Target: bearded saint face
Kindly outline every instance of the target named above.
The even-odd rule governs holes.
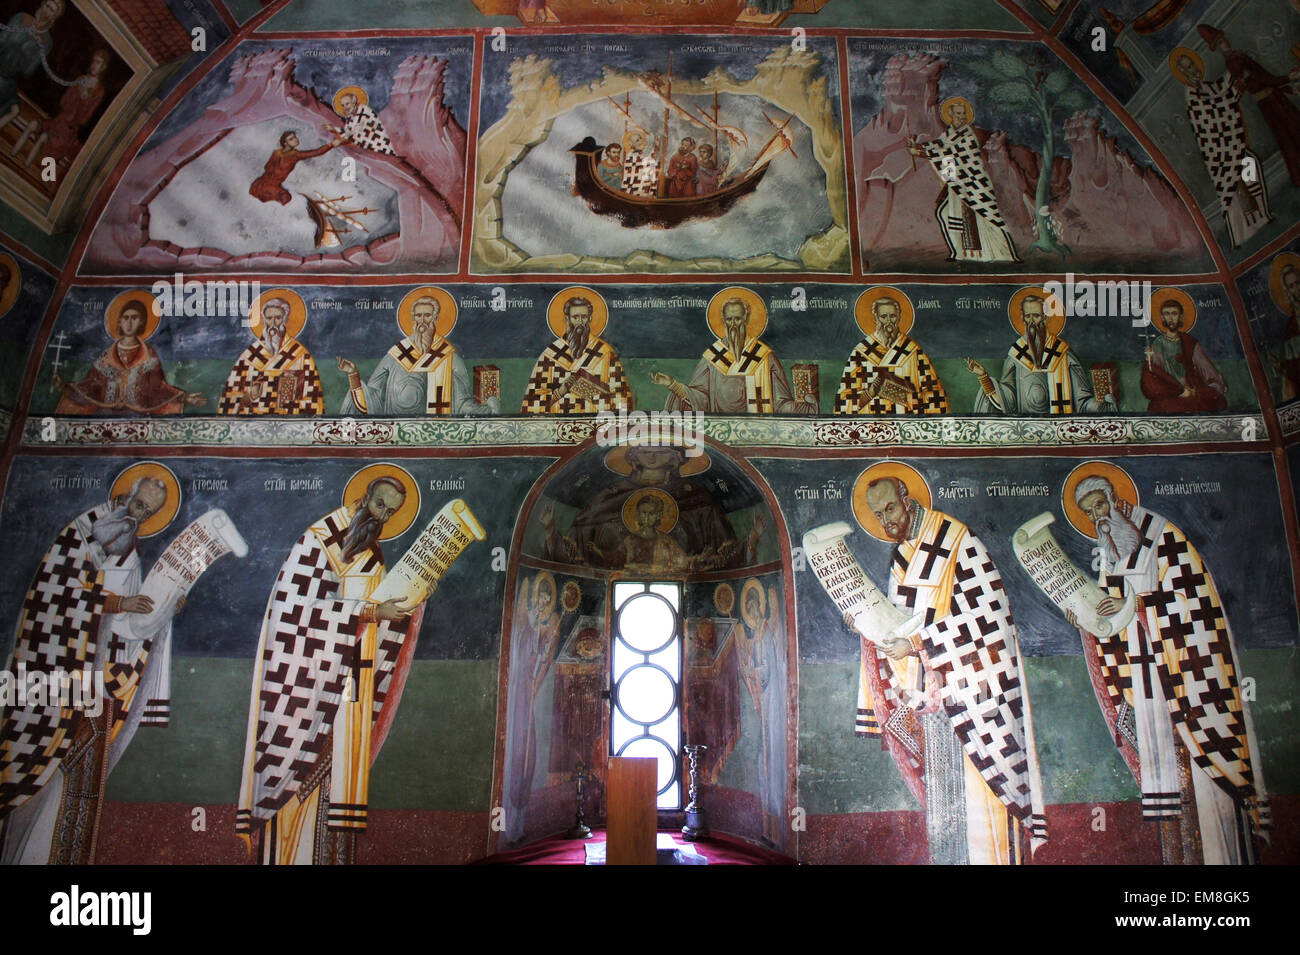
[[[571,304],[566,311],[566,342],[572,355],[577,356],[585,352],[590,339],[590,324],[592,312],[591,306],[585,302]]]
[[[1093,522],[1098,532],[1098,541],[1102,548],[1105,566],[1112,568],[1126,560],[1137,548],[1140,541],[1140,534],[1135,524],[1115,507],[1113,493],[1098,489],[1089,492],[1077,501],[1081,509]]]
[[[127,498],[111,508],[108,514],[93,523],[91,537],[110,555],[117,557],[125,556],[135,547],[139,525],[158,512],[166,502],[166,489],[162,482],[152,478],[142,478],[136,482]]]
[[[1181,329],[1183,322],[1183,311],[1176,303],[1168,303],[1162,307],[1160,311],[1162,324],[1169,337],[1176,337],[1176,333]]]
[[[283,343],[287,324],[287,311],[281,306],[268,304],[262,311],[263,327],[263,342],[273,351],[278,351]]]
[[[344,539],[342,556],[345,561],[350,561],[357,555],[363,553],[376,545],[386,523],[402,506],[406,494],[389,483],[377,481],[369,489],[365,498],[353,517]]]
[[[1184,54],[1179,57],[1178,62],[1179,67],[1182,72],[1191,82],[1192,86],[1199,86],[1203,78],[1203,73],[1193,60]]]
[[[730,302],[723,306],[722,314],[725,327],[726,343],[733,356],[739,357],[743,350],[747,337],[748,314],[743,304],[738,302]]]
[[[875,337],[884,345],[892,344],[897,339],[899,324],[899,307],[891,301],[883,301],[878,303],[873,312],[876,322]]]
[[[909,539],[912,529],[912,510],[909,496],[904,485],[893,479],[886,478],[869,485],[866,492],[866,504],[889,539],[900,543]]]
[[[415,303],[412,309],[412,338],[425,352],[431,347],[436,331],[436,322],[439,311],[437,303],[431,300],[422,300]]]
[[[1023,303],[1021,311],[1025,327],[1025,337],[1031,348],[1036,366],[1041,366],[1047,332],[1042,303],[1036,300],[1028,300]]]

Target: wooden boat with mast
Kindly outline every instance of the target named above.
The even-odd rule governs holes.
[[[740,129],[720,124],[718,100],[715,92],[712,115],[696,106],[694,113],[672,98],[672,59],[666,79],[656,72],[641,78],[641,86],[664,101],[663,131],[658,150],[660,156],[657,195],[637,195],[609,186],[599,174],[598,168],[604,148],[590,135],[569,150],[575,155],[575,191],[596,214],[616,219],[626,228],[651,227],[671,228],[689,220],[716,218],[726,214],[739,200],[755,192],[774,158],[787,150],[794,154],[793,139],[788,129],[792,115],[779,124],[764,113],[765,120],[776,130],[743,174],[713,192],[704,195],[672,196],[667,194],[666,170],[669,158],[669,121],[674,114],[682,121],[710,130],[714,133],[714,158],[718,157],[719,136],[729,138],[733,150],[748,143]],[[610,99],[625,121],[625,130],[632,128],[649,133],[632,118],[630,97],[625,97],[624,105]]]
[[[609,187],[599,176],[596,169],[603,147],[592,137],[588,137],[570,149],[575,155],[575,187],[594,213],[618,219],[624,227],[634,228],[648,225],[670,228],[691,219],[715,218],[724,214],[740,199],[755,191],[766,173],[768,164],[751,171],[739,180],[711,194],[703,196],[679,197],[657,196],[653,197],[635,196]]]

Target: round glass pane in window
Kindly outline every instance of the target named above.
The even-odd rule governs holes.
[[[673,638],[676,627],[675,615],[671,608],[661,597],[644,593],[628,600],[620,609],[618,625],[620,635],[625,642],[635,650],[646,653],[657,650]]]
[[[640,665],[629,670],[618,683],[618,703],[623,712],[632,720],[645,724],[654,724],[665,718],[671,711],[675,703],[674,684],[662,669],[648,665]]]
[[[675,775],[676,758],[668,745],[661,740],[651,737],[638,737],[625,746],[618,755],[628,757],[639,757],[654,758],[658,760],[658,773],[657,780],[658,792],[663,792],[671,783]]]

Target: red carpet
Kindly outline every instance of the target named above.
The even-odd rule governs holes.
[[[586,865],[586,843],[604,841],[607,832],[596,828],[587,840],[578,840],[557,836],[543,839],[518,849],[491,856],[471,864],[483,865]],[[688,844],[678,832],[672,832],[673,841],[680,845],[691,845],[708,860],[708,865],[795,865],[794,860],[775,851],[759,847],[728,836],[717,834]]]

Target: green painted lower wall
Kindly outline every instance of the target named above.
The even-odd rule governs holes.
[[[498,663],[491,661],[415,661],[394,725],[372,773],[371,804],[374,808],[485,812],[490,807],[496,725]],[[230,804],[237,802],[252,661],[181,657],[174,661],[172,726],[166,730],[142,729],[109,780],[107,797],[113,801]],[[916,808],[888,754],[876,742],[853,735],[857,664],[837,663],[800,666],[799,804],[812,815]],[[1140,794],[1106,733],[1081,656],[1029,658],[1027,671],[1047,803],[1134,801]],[[1255,679],[1254,716],[1270,793],[1300,793],[1300,709],[1296,705],[1300,657],[1294,650],[1255,650],[1241,654],[1246,676]],[[742,735],[719,779],[720,786],[753,789],[755,718],[747,697],[741,707]]]
[[[498,668],[497,661],[414,661],[395,721],[372,771],[371,806],[377,809],[419,809],[453,811],[485,811],[489,808],[493,768]],[[197,805],[237,803],[252,674],[252,660],[180,658],[173,661],[172,722],[167,730],[141,729],[108,781],[107,798],[116,801],[191,803]]]
[[[917,808],[889,756],[876,740],[856,737],[853,732],[858,676],[857,664],[837,663],[800,666],[800,746],[799,801],[810,815]],[[1132,776],[1109,738],[1092,690],[1084,660],[1079,656],[1029,658],[1025,664],[1047,804],[1129,801],[1140,796]],[[1241,655],[1245,676],[1256,680],[1252,707],[1269,793],[1300,792],[1300,716],[1296,704],[1300,675],[1300,655],[1291,649],[1244,651]]]

